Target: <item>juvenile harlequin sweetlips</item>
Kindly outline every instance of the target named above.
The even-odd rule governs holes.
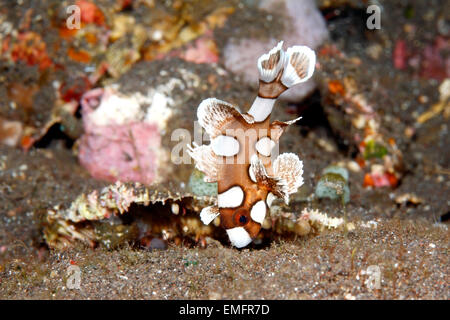
[[[275,197],[281,198],[288,204],[290,194],[295,193],[303,183],[303,164],[294,153],[285,153],[278,156],[272,164],[271,158],[274,147],[287,126],[296,122],[300,118],[287,122],[275,121],[270,124],[270,115],[276,99],[285,91],[295,85],[306,81],[312,76],[315,66],[315,52],[305,46],[295,46],[288,48],[286,52],[282,48],[283,42],[279,42],[277,46],[259,58],[257,64],[259,72],[259,86],[258,95],[247,113],[242,113],[234,106],[226,102],[213,98],[206,99],[199,106],[197,111],[198,121],[211,138],[211,144],[189,147],[189,154],[195,160],[197,168],[205,173],[205,181],[218,183],[218,194],[217,205],[204,208],[199,215],[204,224],[208,224],[220,215],[221,226],[225,228],[232,244],[239,248],[247,246],[258,234],[270,206]]]

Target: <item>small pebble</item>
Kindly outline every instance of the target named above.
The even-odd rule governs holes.
[[[356,297],[349,293],[345,295],[345,299],[348,300],[355,300],[356,298]]]
[[[178,204],[177,203],[173,203],[171,206],[171,210],[173,214],[178,215],[179,213],[179,209],[180,209]]]
[[[158,238],[153,238],[150,242],[149,249],[152,250],[154,249],[159,250],[166,250],[168,247],[167,242]]]
[[[295,227],[295,233],[300,236],[305,236],[310,233],[311,227],[308,221],[303,219],[300,219],[296,222]]]
[[[269,218],[265,218],[262,225],[262,228],[267,230],[271,228],[272,227],[272,223],[270,219]]]
[[[361,170],[361,169],[359,165],[356,161],[349,161],[347,165],[348,169],[352,171],[353,172],[360,172]]]
[[[352,232],[356,229],[355,225],[351,222],[349,223],[347,223],[346,228],[347,232]]]
[[[210,292],[209,295],[209,299],[212,300],[220,300],[222,297],[220,293],[216,292]]]
[[[429,98],[425,95],[421,95],[418,97],[418,101],[422,104],[425,104],[429,102]]]

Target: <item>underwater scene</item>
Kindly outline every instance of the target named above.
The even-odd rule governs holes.
[[[111,0],[0,0],[0,299],[252,300],[358,300],[449,299],[450,147],[450,3],[439,0]],[[191,315],[205,315],[193,308]]]

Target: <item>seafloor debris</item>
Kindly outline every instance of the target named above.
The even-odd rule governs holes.
[[[437,36],[431,44],[422,45],[420,48],[411,48],[411,43],[404,39],[400,39],[396,41],[393,52],[393,64],[396,69],[403,70],[410,68],[416,73],[425,78],[433,78],[441,81],[450,76],[450,59],[445,57],[445,52],[449,52],[449,40],[442,36]],[[410,25],[406,28],[406,30],[412,33],[415,33],[415,27]]]
[[[421,148],[422,143],[416,143],[416,139],[434,139],[433,148],[442,149],[447,143],[443,135],[446,129],[445,125],[428,125],[436,130],[429,130],[421,125],[428,121],[441,122],[446,118],[439,119],[437,115],[445,115],[445,104],[437,103],[428,108],[428,101],[436,101],[436,90],[437,80],[448,78],[448,59],[445,48],[448,43],[436,28],[444,21],[443,8],[440,4],[432,10],[420,1],[413,1],[398,7],[388,2],[384,3],[382,29],[369,30],[366,25],[366,3],[354,1],[321,1],[331,36],[333,43],[322,46],[318,51],[319,64],[316,80],[319,84],[323,108],[333,133],[339,140],[340,144],[360,167],[363,174],[353,175],[361,180],[358,184],[368,188],[406,188],[402,181],[408,172],[415,171],[416,159],[421,164],[423,153],[416,148]],[[435,157],[432,162],[437,161],[441,167],[445,167],[445,157]],[[408,17],[405,13],[409,8],[416,12],[414,18]],[[352,40],[348,41],[345,36],[352,33]],[[437,133],[439,127],[442,133]]]
[[[395,197],[395,202],[399,205],[409,205],[407,204],[414,205],[418,205],[424,202],[424,200],[416,195],[415,194],[405,193],[406,194],[402,194]]]
[[[11,146],[16,146],[19,142],[22,136],[23,132],[23,126],[21,122],[17,121],[11,121],[4,119],[0,117],[0,143]]]
[[[348,184],[349,175],[347,170],[345,168],[334,166],[330,166],[325,168],[321,177],[318,183],[317,182],[315,193],[318,198],[329,198],[333,200],[339,200],[343,203],[348,203],[350,199],[350,190]]]
[[[351,150],[358,151],[355,159],[361,168],[367,168],[362,184],[366,187],[396,187],[404,172],[403,154],[392,135],[384,126],[383,117],[379,112],[380,107],[370,102],[366,89],[362,89],[357,79],[349,74],[340,79],[336,79],[336,74],[340,74],[341,70],[337,71],[330,69],[333,64],[341,68],[350,68],[361,64],[361,60],[349,58],[333,46],[327,45],[321,49],[319,56],[322,60],[322,74],[321,83],[324,95],[323,102],[328,120],[333,130]],[[332,58],[334,62],[330,63]]]
[[[215,204],[216,196],[194,194],[186,186],[170,184],[159,184],[148,187],[139,183],[125,183],[117,182],[101,189],[96,189],[80,194],[73,202],[57,205],[48,209],[43,217],[42,225],[45,241],[51,248],[62,249],[72,246],[79,242],[94,247],[99,245],[112,249],[128,243],[147,248],[152,248],[152,240],[156,238],[177,245],[182,243],[203,245],[215,239],[225,241],[226,236],[222,228],[217,228],[220,224],[220,217],[216,218],[210,225],[204,225],[200,218],[200,211],[206,206]],[[262,225],[263,229],[254,241],[259,242],[265,239],[269,239],[276,235],[289,238],[293,235],[305,236],[311,233],[340,227],[343,219],[329,217],[325,214],[311,209],[303,209],[302,215],[291,212],[287,209],[274,205],[270,215],[266,217]]]
[[[324,19],[313,0],[288,0],[278,1],[267,0],[259,2],[254,8],[246,8],[245,10],[255,11],[256,10],[265,10],[266,14],[266,18],[273,27],[269,28],[269,32],[266,39],[254,38],[249,38],[247,34],[234,38],[230,38],[223,52],[225,66],[230,70],[242,76],[243,80],[252,85],[256,85],[257,73],[254,61],[262,54],[274,46],[278,39],[284,39],[287,46],[300,44],[316,49],[328,36],[328,31]],[[280,98],[292,101],[299,101],[313,90],[316,87],[312,79],[285,92]],[[277,27],[273,26],[274,15],[279,15],[282,19],[282,27]]]
[[[417,122],[421,124],[442,113],[446,121],[450,116],[450,78],[447,78],[440,84],[439,89],[440,97],[440,101],[432,105],[430,109],[423,113],[417,118]]]
[[[334,229],[338,228],[344,224],[344,218],[330,217],[325,213],[322,213],[316,209],[309,209],[305,208],[302,212],[301,217],[300,215],[299,220],[305,220],[309,222],[311,226],[320,231],[324,230],[325,228],[330,229]]]
[[[152,189],[138,183],[123,183],[117,182],[99,191],[95,190],[81,195],[66,207],[60,205],[49,209],[45,218],[44,227],[44,236],[48,245],[60,249],[71,245],[74,240],[78,240],[93,246],[100,243],[109,247],[114,247],[125,242],[132,241],[136,242],[147,235],[159,234],[167,240],[173,240],[177,237],[190,236],[196,238],[212,234],[213,226],[204,226],[193,212],[199,212],[201,207],[215,202],[214,198],[209,196],[197,196],[175,185],[159,186]],[[139,206],[150,211],[143,215],[139,215]],[[124,217],[128,222],[114,220],[118,217]],[[181,212],[172,210],[176,204]],[[135,229],[126,226],[133,225]]]
[[[41,77],[39,70],[22,63],[18,63],[16,67],[9,67],[0,61],[0,64],[5,71],[0,79],[0,106],[0,114],[5,132],[3,133],[10,138],[4,140],[5,137],[0,138],[0,143],[4,143],[12,146],[19,146],[26,150],[36,141],[43,137],[52,126],[59,124],[65,128],[60,131],[66,131],[67,135],[77,139],[77,120],[75,115],[78,105],[76,101],[69,99],[65,102],[63,93],[58,90],[60,85],[59,81],[48,82]]]

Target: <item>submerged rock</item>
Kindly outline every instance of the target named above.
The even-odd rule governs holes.
[[[151,250],[166,250],[168,247],[167,243],[165,241],[158,238],[154,238],[150,241],[149,248]]]

